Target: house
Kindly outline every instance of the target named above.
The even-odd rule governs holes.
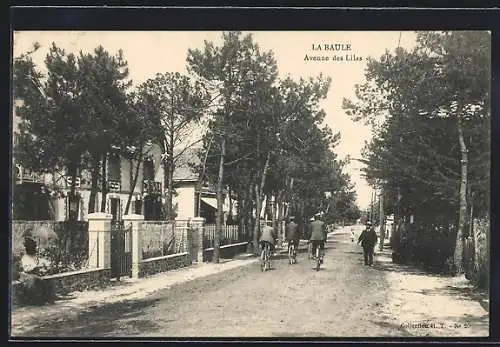
[[[174,205],[177,205],[177,213],[178,217],[187,219],[199,216],[205,218],[207,224],[215,224],[217,205],[216,195],[214,186],[209,184],[206,180],[200,180],[198,174],[193,171],[191,164],[199,164],[199,159],[196,153],[196,148],[185,150],[177,161],[174,173],[174,183],[175,195],[173,201]],[[224,220],[226,220],[229,207],[228,198],[225,196],[224,205],[225,216]]]
[[[27,170],[13,158],[13,219],[24,220],[52,220],[61,221],[69,219],[72,214],[76,220],[87,220],[91,183],[91,176],[89,170],[81,170],[76,176],[76,199],[70,199],[69,192],[72,178],[65,172],[54,172],[46,174],[35,173]],[[114,220],[121,220],[126,211],[127,201],[131,195],[131,201],[128,213],[144,214],[145,220],[159,220],[163,218],[163,206],[165,202],[165,191],[163,166],[161,160],[161,149],[156,144],[150,143],[145,150],[144,160],[140,163],[136,185],[133,184],[137,161],[127,159],[111,153],[107,157],[106,170],[108,191],[106,195],[105,212],[112,214]],[[199,216],[205,217],[208,223],[215,223],[215,217],[217,206],[214,188],[199,183],[198,176],[191,168],[189,163],[197,160],[194,150],[187,150],[182,155],[174,172],[174,191],[173,202],[178,217],[187,219]],[[13,120],[13,141],[16,141],[20,119],[14,113]],[[95,211],[100,211],[102,196],[99,185],[99,190],[96,195]],[[50,194],[56,188],[60,189],[64,196],[60,197]]]

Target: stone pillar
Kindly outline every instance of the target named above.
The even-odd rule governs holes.
[[[197,252],[196,259],[192,259],[192,260],[196,260],[199,264],[203,263],[203,251],[204,249],[203,244],[204,230],[205,222],[205,218],[201,217],[196,217],[192,219],[192,224],[194,236],[197,244],[196,243]]]
[[[180,243],[182,239],[182,244],[180,248],[180,253],[186,252],[190,252],[190,247],[189,243],[191,235],[188,235],[189,224],[189,220],[188,220],[184,218],[176,218],[175,221],[175,225],[174,234],[176,239]]]
[[[137,214],[129,214],[122,217],[126,228],[131,224],[131,230],[132,252],[132,278],[139,278],[140,272],[140,266],[142,259],[142,239],[141,234],[142,228],[142,224],[144,220],[144,216]]]
[[[89,230],[89,266],[91,269],[100,268],[110,268],[111,264],[111,234],[110,236],[112,214],[98,212],[94,213],[88,214]]]

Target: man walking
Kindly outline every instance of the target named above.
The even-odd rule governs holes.
[[[366,224],[366,229],[363,230],[358,240],[358,245],[361,241],[361,246],[363,247],[364,259],[364,265],[373,266],[373,260],[374,248],[378,238],[376,233],[373,227],[371,222],[368,221]]]

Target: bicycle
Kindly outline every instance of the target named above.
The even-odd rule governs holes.
[[[316,263],[315,270],[318,271],[320,270],[320,266],[323,262],[323,255],[321,250],[321,246],[318,244],[317,246],[316,244],[316,249],[314,254],[313,254],[311,249],[310,258],[316,260]]]
[[[261,271],[263,272],[269,270],[271,267],[271,255],[270,247],[269,243],[266,242],[265,246],[262,248],[261,253],[261,258],[260,256],[261,264]]]
[[[320,255],[320,247],[321,246],[317,245],[316,250],[316,267],[316,271],[318,271],[320,270],[320,266],[322,262],[322,257]]]
[[[289,264],[291,265],[296,263],[296,255],[295,244],[292,242],[291,241],[288,248],[288,252]]]

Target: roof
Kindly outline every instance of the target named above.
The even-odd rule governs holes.
[[[173,177],[175,181],[198,181],[199,176],[191,167],[191,165],[195,165],[201,163],[201,160],[199,159],[197,154],[200,149],[196,147],[192,147],[185,150],[177,159]]]

